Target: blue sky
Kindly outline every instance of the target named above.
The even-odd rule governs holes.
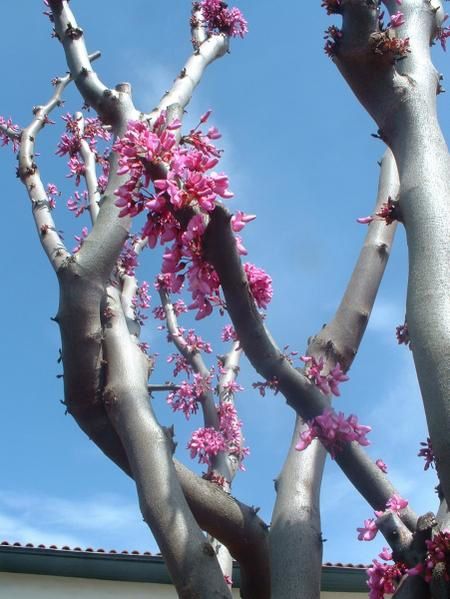
[[[250,259],[273,276],[275,294],[268,316],[268,324],[279,345],[304,351],[307,338],[331,318],[345,286],[366,231],[355,218],[370,213],[375,197],[382,143],[369,135],[377,129],[352,95],[331,61],[323,53],[323,31],[331,22],[318,2],[304,3],[287,0],[274,8],[273,2],[243,0],[240,4],[248,19],[251,31],[245,40],[232,43],[232,53],[210,67],[189,108],[187,123],[193,123],[208,107],[214,110],[211,120],[223,132],[224,168],[229,174],[235,197],[230,206],[259,216],[243,234]],[[15,158],[7,148],[1,154],[3,222],[3,291],[0,298],[3,321],[3,341],[0,348],[2,379],[0,434],[1,441],[0,535],[2,539],[123,549],[157,549],[141,519],[132,483],[87,440],[72,419],[64,415],[62,387],[57,361],[60,342],[56,325],[49,320],[57,311],[58,295],[56,280],[37,241],[25,192],[15,176]],[[370,455],[387,461],[394,484],[418,513],[436,509],[435,476],[416,456],[419,444],[427,435],[411,354],[395,342],[395,326],[403,321],[407,262],[404,233],[400,230],[365,339],[336,406],[347,413],[356,412],[363,423],[372,425]],[[95,10],[87,0],[72,0],[72,6],[85,33],[90,52],[100,48],[104,57],[95,66],[106,84],[131,81],[137,106],[146,112],[154,106],[183,65],[190,51],[188,22],[190,5],[189,0],[132,0],[126,7],[118,0],[97,0]],[[28,1],[3,5],[3,47],[1,113],[22,125],[29,123],[32,106],[46,100],[51,92],[50,79],[66,71],[62,49],[50,36],[50,27],[41,10],[41,2]],[[291,435],[294,415],[279,395],[262,398],[250,388],[258,378],[244,361],[240,381],[246,388],[237,401],[251,455],[247,461],[247,471],[237,476],[233,491],[242,501],[261,506],[263,517],[269,522],[274,498],[273,481],[281,466]],[[328,463],[322,493],[325,560],[367,563],[384,543],[378,538],[371,543],[356,542],[356,529],[372,512],[333,463]],[[79,109],[82,102],[70,88],[65,109],[57,114],[58,130],[47,128],[38,140],[39,162],[44,181],[58,183],[67,199],[72,190],[65,176],[65,162],[54,155],[61,114]],[[165,406],[162,395],[154,401],[162,423],[174,423],[179,443],[178,458],[188,460],[184,449],[191,429]],[[154,383],[168,379],[164,356],[170,349],[151,320],[144,336],[161,356]],[[55,215],[68,243],[84,224],[68,216],[61,204]],[[200,331],[222,353],[217,332],[223,323],[201,324]],[[141,278],[153,280],[159,259],[150,254],[144,261]],[[448,139],[450,120],[446,95],[439,97],[442,124]],[[436,47],[435,61],[445,77],[450,75],[448,57]]]

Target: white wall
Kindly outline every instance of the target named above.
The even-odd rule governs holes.
[[[16,574],[0,572],[0,599],[128,599],[176,599],[177,595],[172,586],[147,583],[137,583],[50,576],[25,574]],[[321,599],[367,599],[367,594],[353,593],[336,593],[322,592]],[[233,590],[233,598],[239,598],[238,590]]]

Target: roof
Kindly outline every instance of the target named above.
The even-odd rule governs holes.
[[[82,549],[78,547],[72,548],[65,546],[59,548],[55,545],[50,546],[4,542],[0,542],[0,572],[34,574],[112,580],[131,582],[141,582],[165,584],[172,584],[167,568],[161,555],[153,555],[149,552],[108,550],[90,548]],[[322,591],[367,592],[366,577],[366,566],[362,564],[325,563],[322,567]],[[237,587],[240,582],[239,566],[235,563],[233,567],[233,581]]]

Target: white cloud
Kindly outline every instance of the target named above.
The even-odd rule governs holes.
[[[82,537],[65,532],[58,532],[50,530],[45,526],[41,527],[26,523],[22,518],[4,514],[0,510],[0,534],[1,540],[6,540],[10,542],[31,543],[35,545],[41,544],[62,546],[67,545],[71,547],[81,546],[85,546],[86,542]]]
[[[135,548],[156,550],[156,548],[147,527],[143,524],[141,515],[137,504],[114,495],[95,495],[82,499],[72,499],[43,495],[29,495],[22,493],[0,492],[0,537],[5,540],[25,543],[65,545],[86,547],[90,545],[111,547],[115,546],[119,549],[124,549],[124,539]]]

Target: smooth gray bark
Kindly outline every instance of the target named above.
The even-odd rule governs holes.
[[[301,452],[295,450],[295,445],[298,441],[299,434],[306,428],[301,419],[297,417],[291,445],[281,473],[275,482],[277,497],[273,514],[269,538],[272,578],[272,599],[282,599],[288,597],[311,599],[320,597],[323,544],[321,529],[320,506],[320,490],[324,466],[327,453],[321,444],[316,440],[305,450]]]
[[[397,29],[397,35],[409,38],[411,52],[396,63],[374,55],[370,47],[370,34],[377,31],[377,24],[372,24],[372,31],[361,29],[356,45],[353,38],[346,36],[346,29],[354,20],[354,10],[343,8],[343,37],[334,60],[358,98],[378,124],[381,136],[392,149],[398,166],[401,189],[400,201],[401,217],[406,231],[409,256],[409,270],[407,304],[407,317],[412,349],[443,493],[448,502],[450,498],[450,372],[450,230],[450,156],[437,119],[436,95],[439,91],[439,75],[431,61],[430,45],[444,18],[444,7],[440,0],[404,0],[401,9],[405,17],[405,24]],[[398,11],[398,3],[394,0],[383,2],[391,13]],[[362,1],[353,4],[365,5]]]

